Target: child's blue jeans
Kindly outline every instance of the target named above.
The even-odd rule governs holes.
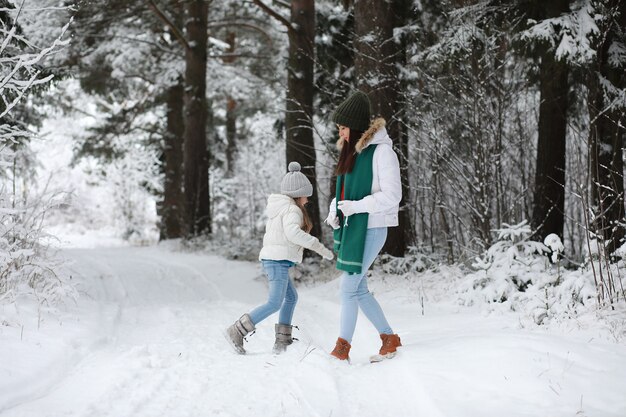
[[[386,241],[387,233],[387,227],[381,228],[371,228],[367,230],[362,264],[363,268],[360,274],[344,272],[341,277],[341,304],[340,337],[351,343],[355,329],[357,320],[359,307],[374,326],[380,334],[394,334],[379,304],[373,296],[368,290],[366,274]]]
[[[293,262],[286,260],[262,260],[262,265],[269,282],[269,295],[266,303],[252,310],[249,314],[252,321],[255,325],[274,313],[280,310],[279,317],[279,323],[290,325],[298,298],[298,294],[292,281],[289,277],[288,272],[289,268],[293,266]]]

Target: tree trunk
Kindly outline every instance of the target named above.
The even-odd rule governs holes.
[[[624,220],[624,189],[623,166],[624,126],[626,119],[623,110],[615,106],[606,95],[600,81],[600,76],[619,89],[624,89],[626,85],[626,75],[623,68],[612,66],[609,62],[609,49],[615,38],[618,27],[613,26],[607,29],[607,35],[597,49],[597,62],[590,75],[588,85],[589,95],[588,104],[591,122],[590,126],[591,176],[593,180],[592,189],[592,198],[598,213],[594,226],[595,230],[603,239],[608,254],[612,254],[622,243],[625,233],[623,224]],[[617,5],[612,7],[614,13],[618,6],[618,26],[626,27],[626,5],[620,1]]]
[[[226,171],[226,177],[231,178],[234,172],[234,167],[237,150],[237,102],[232,96],[226,96],[226,137],[227,141],[226,154],[226,160],[227,164]],[[234,32],[229,32],[226,41],[229,45],[227,53],[234,54],[236,47],[236,36]],[[223,58],[223,62],[227,64],[233,64],[235,61],[235,56]]]
[[[309,199],[308,211],[313,223],[312,235],[319,237],[321,233],[319,202],[316,171],[316,156],[314,144],[312,123],[313,111],[314,79],[315,4],[315,0],[294,0],[290,2],[291,12],[289,20],[268,6],[261,0],[252,1],[270,16],[282,23],[287,29],[289,39],[287,78],[288,86],[286,94],[287,101],[286,106],[285,126],[286,132],[286,163],[293,161],[299,162],[303,172],[311,182],[313,187],[313,194]]]
[[[226,160],[227,164],[226,173],[226,177],[231,178],[234,172],[234,167],[237,150],[237,116],[236,114],[237,104],[236,100],[229,96],[227,98],[226,121],[226,137],[227,141],[226,150]]]
[[[409,194],[408,169],[407,159],[408,147],[406,135],[402,127],[403,108],[400,102],[401,90],[398,67],[405,62],[404,46],[393,38],[394,28],[399,27],[408,14],[409,7],[407,2],[403,0],[386,1],[372,0],[356,0],[354,5],[355,23],[355,72],[359,89],[367,93],[371,101],[373,114],[384,117],[387,122],[387,129],[399,158],[403,188],[403,198],[399,215],[399,227],[389,229],[389,234],[383,251],[394,256],[403,256],[409,243],[413,241],[413,230],[411,226],[408,210],[404,209],[405,200]]]
[[[208,2],[201,0],[191,0],[185,3],[186,17],[186,36],[190,46],[185,55],[186,66],[185,71],[185,117],[184,170],[184,185],[187,220],[187,235],[194,236],[211,232],[210,200],[209,193],[208,158],[206,131],[207,112],[206,93],[207,35]]]
[[[555,233],[563,240],[565,190],[566,148],[568,77],[568,70],[566,62],[555,60],[555,51],[551,48],[545,47],[541,58],[540,71],[540,99],[537,154],[533,208],[532,225],[537,237],[542,240],[549,234]],[[546,18],[556,17],[569,10],[569,0],[560,0],[546,3]]]
[[[166,94],[167,116],[167,132],[164,139],[163,161],[164,179],[164,199],[161,206],[160,240],[183,237],[184,232],[184,198],[182,190],[183,174],[183,147],[184,125],[183,114],[184,88],[182,79],[174,85],[169,87]]]
[[[321,233],[319,203],[316,172],[316,155],[314,143],[312,122],[313,112],[314,78],[315,0],[292,0],[289,35],[288,85],[285,122],[286,126],[286,162],[297,161],[301,164],[303,172],[311,182],[313,186],[313,195],[309,199],[308,209],[313,225],[312,235],[319,237]]]

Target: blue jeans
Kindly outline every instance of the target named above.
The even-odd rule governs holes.
[[[386,241],[387,233],[387,227],[381,228],[372,228],[367,230],[362,264],[363,268],[360,274],[344,272],[341,277],[341,306],[340,337],[351,343],[356,325],[359,307],[380,334],[394,334],[379,304],[373,296],[368,290],[366,274]]]
[[[269,295],[266,303],[253,309],[249,314],[252,321],[255,325],[274,313],[280,310],[279,317],[279,323],[290,325],[292,320],[294,310],[298,299],[298,295],[294,285],[288,274],[289,268],[293,266],[293,262],[285,260],[262,260],[262,265],[269,282]]]

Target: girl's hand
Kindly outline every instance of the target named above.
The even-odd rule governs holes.
[[[320,252],[320,253],[324,259],[326,259],[330,261],[334,259],[334,253],[330,250],[325,247],[324,246]]]
[[[331,260],[335,257],[334,256],[333,252],[325,247],[321,242],[317,241],[313,247],[311,247],[311,249],[321,255],[324,259]]]
[[[330,226],[334,229],[338,229],[340,227],[339,222],[339,220],[334,212],[329,212],[329,213],[327,217],[324,222]]]

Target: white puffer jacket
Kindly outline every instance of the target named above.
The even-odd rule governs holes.
[[[379,118],[372,121],[369,128],[358,141],[356,149],[359,153],[368,146],[378,144],[373,156],[373,174],[371,194],[355,202],[356,213],[361,213],[365,212],[369,213],[368,222],[368,228],[387,227],[398,226],[399,222],[398,218],[399,206],[402,196],[402,190],[398,157],[393,149],[393,143],[386,131],[384,119]],[[336,216],[336,200],[334,197],[328,211]],[[341,139],[337,146],[339,147],[343,144]]]
[[[302,260],[304,248],[312,250],[324,257],[332,259],[333,255],[317,238],[305,232],[301,228],[303,221],[303,213],[291,197],[280,194],[271,194],[268,199],[266,214],[268,218],[262,248],[259,255],[259,260],[288,260],[299,264]]]

